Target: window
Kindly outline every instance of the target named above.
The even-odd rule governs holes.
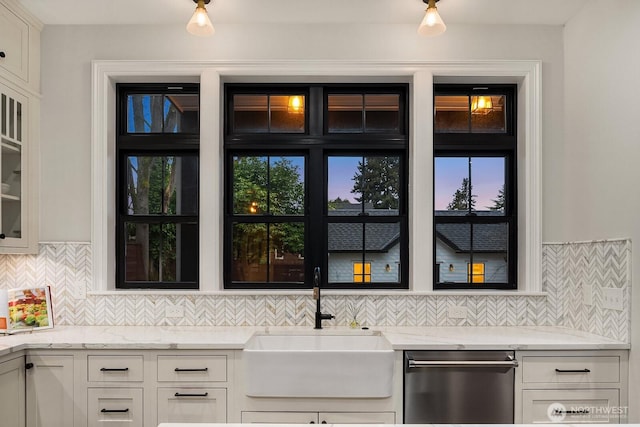
[[[198,213],[199,187],[198,183],[199,157],[198,149],[199,127],[199,97],[197,85],[136,85],[122,84],[117,86],[118,130],[116,142],[116,203],[117,213],[116,236],[116,288],[131,288],[198,289]]]
[[[434,289],[516,289],[516,249],[517,245],[516,184],[515,85],[494,85],[486,87],[476,87],[464,85],[435,85],[434,93]]]
[[[297,86],[225,85],[225,239],[224,282],[226,288],[241,289],[268,288],[309,288],[313,269],[321,266],[323,286],[331,288],[407,288],[408,254],[407,208],[407,85],[321,85]]]
[[[485,263],[476,263],[472,264],[467,264],[467,274],[468,276],[467,281],[470,283],[483,283],[484,281],[485,267]]]
[[[353,281],[356,283],[371,282],[371,263],[369,262],[361,263],[363,262],[355,262],[353,265]]]

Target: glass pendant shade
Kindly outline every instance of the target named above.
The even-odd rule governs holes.
[[[426,36],[434,36],[439,35],[445,32],[446,26],[443,21],[439,14],[435,5],[435,1],[431,0],[430,1],[424,17],[418,29],[418,34]]]
[[[193,15],[189,21],[186,27],[187,30],[190,34],[198,36],[207,36],[213,34],[215,30],[208,16],[203,0],[198,0],[197,6]]]

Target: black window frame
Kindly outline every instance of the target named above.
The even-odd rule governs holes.
[[[486,216],[470,214],[466,216],[453,216],[437,215],[437,210],[433,210],[433,290],[514,290],[518,288],[517,278],[518,258],[517,254],[518,240],[518,231],[517,140],[517,84],[434,84],[433,98],[435,111],[435,97],[441,95],[465,95],[470,97],[484,95],[504,95],[506,100],[505,133],[457,133],[435,132],[435,114],[433,118],[434,122],[433,144],[434,180],[433,194],[435,198],[435,161],[441,157],[471,158],[484,157],[501,157],[505,159],[505,181],[504,185],[505,205],[504,216]],[[469,224],[490,224],[507,223],[508,234],[507,243],[507,283],[460,283],[440,282],[439,267],[436,251],[437,225],[446,223]],[[470,256],[471,263],[476,262]]]
[[[199,147],[200,143],[199,126],[201,120],[199,112],[196,131],[180,133],[142,133],[128,132],[127,109],[128,95],[175,95],[182,94],[197,95],[200,99],[200,85],[195,83],[155,83],[151,84],[141,83],[117,83],[116,88],[116,139],[115,150],[116,168],[115,202],[116,208],[115,247],[116,289],[195,290],[199,289],[199,228],[200,182],[197,176],[197,202],[198,212],[191,214],[164,215],[160,214],[127,214],[127,180],[125,163],[129,156],[191,156],[195,158],[200,169]],[[182,267],[195,270],[196,281],[126,281],[126,254],[125,223],[135,223],[162,224],[195,224],[197,232],[194,233],[196,257],[183,260]]]
[[[356,289],[369,290],[408,289],[409,252],[408,219],[408,172],[409,148],[408,95],[409,85],[400,83],[353,84],[248,84],[226,83],[224,87],[224,158],[225,166],[223,278],[224,289],[309,289],[312,285],[313,267],[321,266],[322,287],[330,289]],[[303,220],[305,224],[304,283],[252,282],[233,282],[231,277],[232,263],[232,225],[237,219],[262,222],[278,222],[272,215],[254,218],[241,217],[233,213],[233,178],[231,173],[233,158],[237,155],[305,155],[305,211]],[[365,216],[338,217],[328,215],[326,199],[328,183],[328,158],[335,155],[345,156],[396,155],[400,158],[400,205],[398,215],[389,217]],[[328,223],[337,221],[366,223],[395,222],[400,223],[400,281],[396,283],[330,283],[327,277],[328,265]],[[294,94],[305,94],[305,132],[296,134],[286,133],[233,133],[233,96],[237,94]],[[400,94],[399,114],[400,123],[398,132],[346,133],[328,133],[327,128],[327,98],[329,94]],[[299,216],[291,220],[301,221]]]

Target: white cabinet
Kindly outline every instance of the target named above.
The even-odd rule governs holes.
[[[601,351],[528,351],[518,352],[516,356],[520,363],[516,376],[515,393],[515,423],[626,423],[628,403],[627,379],[628,375],[628,351],[603,350]]]
[[[29,366],[26,377],[27,403],[27,427],[74,427],[74,355],[47,355],[31,354],[27,356],[27,366]]]
[[[227,423],[227,399],[228,359],[231,353],[217,352],[203,352],[197,353],[176,352],[172,353],[157,354],[157,423],[165,422],[222,423]]]
[[[0,416],[2,425],[17,427],[23,427],[26,425],[25,402],[25,367],[24,356],[20,356],[0,363]]]
[[[29,127],[30,119],[30,108],[36,101],[4,84],[0,81],[0,243],[0,253],[37,253],[37,225],[35,221],[35,210],[37,202],[34,198],[36,170],[33,157],[35,140],[31,138],[30,131],[34,126]]]
[[[87,423],[88,427],[99,427],[103,426],[116,427],[144,427],[143,402],[143,388],[89,388],[87,391],[87,413],[88,419]]]
[[[3,70],[24,81],[28,81],[29,41],[29,24],[17,14],[8,8],[2,3],[0,3],[0,70]]]
[[[39,29],[25,10],[16,1],[0,1],[0,253],[37,253],[38,247],[38,187],[39,113],[40,106],[39,91],[39,72],[40,34]]]
[[[391,424],[395,424],[395,412],[300,412],[278,411],[242,411],[242,423],[290,424]]]
[[[621,423],[620,414],[619,389],[580,389],[576,390],[523,390],[523,423],[568,423],[572,424],[581,423]]]
[[[163,387],[157,389],[157,412],[158,422],[211,423],[225,423],[227,419],[226,410],[227,404],[226,389],[212,388]]]

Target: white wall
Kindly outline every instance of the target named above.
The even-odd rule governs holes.
[[[610,0],[603,2],[593,0],[565,26],[565,135],[562,152],[564,168],[557,175],[557,215],[549,216],[545,225],[549,234],[560,240],[584,240],[617,237],[630,237],[632,241],[632,277],[640,277],[640,192],[637,187],[640,182],[640,88],[638,81],[640,74],[640,57],[637,44],[640,39],[640,3],[636,0]],[[630,402],[640,402],[640,321],[640,291],[636,282],[632,287],[632,305]],[[640,422],[640,406],[632,405],[630,409],[630,422]]]
[[[42,34],[42,136],[41,241],[89,241],[91,237],[90,211],[91,195],[90,154],[91,60],[143,59],[226,60],[310,59],[379,60],[462,60],[509,59],[538,59],[543,61],[543,142],[543,188],[553,187],[563,169],[557,162],[561,144],[563,122],[562,117],[563,59],[562,28],[555,26],[449,26],[445,34],[436,38],[422,38],[417,35],[415,26],[401,25],[378,26],[330,25],[277,26],[260,26],[217,26],[215,36],[206,39],[189,36],[183,27],[77,26],[46,26]],[[554,193],[545,194],[544,206],[555,206]],[[545,210],[544,221],[552,211]]]

